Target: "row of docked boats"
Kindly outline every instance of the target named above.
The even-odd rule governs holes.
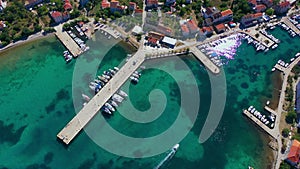
[[[119,90],[117,93],[113,94],[113,95],[104,105],[101,109],[101,111],[109,115],[113,115],[113,112],[115,112],[117,107],[118,107],[118,103],[119,104],[127,97],[129,96],[124,92],[125,91]]]
[[[95,81],[90,82],[89,87],[91,90],[95,92],[95,94],[97,94],[111,78],[116,74],[119,69],[118,67],[114,67],[113,69],[109,69],[108,71],[104,71],[102,75],[97,76],[97,78],[93,80]]]
[[[287,68],[290,64],[291,63],[287,63],[281,60],[277,60],[279,61],[276,63],[283,67]],[[291,58],[290,61],[291,62],[293,62],[295,59],[296,58],[300,56],[300,53],[298,53],[294,56],[296,57]],[[272,68],[272,72],[276,70],[275,66]]]
[[[259,51],[264,51],[266,52],[270,49],[268,48],[267,48],[261,43],[252,38],[251,36],[247,35],[246,34],[245,39],[246,39],[248,44],[252,44],[256,49],[257,53]]]
[[[273,41],[278,44],[279,42],[280,44],[280,40],[276,38],[271,34],[269,34],[264,30],[260,30],[260,34],[261,33]]]
[[[133,84],[137,84],[139,81],[139,79],[141,75],[141,73],[137,71],[135,71],[130,77],[131,81]]]
[[[297,34],[284,23],[278,23],[279,26],[283,29],[287,31],[289,31],[287,32],[291,35],[289,36],[295,37]]]
[[[276,115],[272,114],[269,116],[264,115],[262,114],[254,108],[255,107],[251,105],[247,110],[252,114],[259,120],[264,124],[270,128],[274,128],[275,120],[275,116]]]
[[[72,59],[73,58],[71,54],[70,55],[69,50],[68,52],[67,50],[63,52],[64,59],[66,63],[69,63]]]

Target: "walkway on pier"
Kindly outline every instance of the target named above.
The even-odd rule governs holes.
[[[274,138],[278,137],[277,136],[276,130],[275,132],[273,129],[271,129],[263,123],[248,111],[246,110],[244,110],[243,113],[245,115],[260,127],[271,136]]]
[[[100,30],[106,32],[111,36],[116,39],[118,39],[119,38],[121,34],[119,33],[117,32],[119,31],[114,30],[110,27],[109,27],[106,25],[102,27],[100,28],[101,27],[96,27]]]
[[[140,50],[128,60],[125,64],[101,90],[93,97],[69,123],[57,134],[57,137],[62,140],[65,144],[69,144],[75,137],[83,128],[98,112],[105,103],[110,99],[113,94],[117,92],[119,88],[123,85],[136,69],[144,62],[145,54],[143,50]]]
[[[196,48],[198,47],[193,46],[191,47],[190,48],[190,52],[192,52],[196,58],[198,58],[205,66],[205,67],[213,73],[216,74],[220,73],[220,71],[219,67],[218,67],[204,54],[198,49]]]
[[[68,50],[75,58],[81,54],[82,52],[81,48],[77,45],[75,41],[69,36],[67,32],[59,30],[57,30],[57,32],[55,34],[57,37],[63,44]]]
[[[291,23],[287,17],[283,17],[285,18],[282,18],[282,21],[291,29],[297,34],[299,35],[300,34],[300,30],[292,23]]]
[[[274,67],[278,70],[282,72],[286,71],[286,68],[278,64],[277,63]]]
[[[269,107],[267,106],[265,106],[264,109],[269,112],[275,115],[277,115],[277,112]]]

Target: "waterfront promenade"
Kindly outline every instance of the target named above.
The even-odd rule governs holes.
[[[278,70],[282,72],[283,72],[287,69],[286,68],[282,66],[277,63],[274,67]]]
[[[104,104],[109,100],[112,95],[118,91],[120,87],[124,84],[131,75],[144,61],[145,55],[143,50],[139,50],[134,54],[114,76],[97,94],[93,97],[63,129],[56,136],[66,144],[69,144],[75,137],[83,128],[99,111]]]
[[[279,126],[281,117],[281,114],[283,110],[283,104],[285,100],[285,94],[286,88],[288,84],[288,77],[293,67],[300,61],[300,57],[297,57],[285,70],[283,73],[283,82],[280,95],[279,102],[277,110],[277,115],[275,121],[275,128],[272,130],[276,130],[277,136],[276,138],[278,143],[278,148],[277,157],[275,163],[275,169],[279,169],[281,161],[285,159],[284,158],[283,154],[281,154],[282,143],[281,138]]]

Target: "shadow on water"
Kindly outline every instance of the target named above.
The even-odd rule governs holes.
[[[0,121],[0,129],[1,133],[0,142],[2,143],[7,142],[13,145],[15,145],[18,141],[19,143],[20,138],[22,135],[22,134],[27,126],[23,126],[16,130],[14,128],[14,124],[5,125],[3,121]]]

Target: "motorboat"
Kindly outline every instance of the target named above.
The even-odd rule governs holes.
[[[86,96],[88,95],[82,94],[83,99],[88,102],[89,100],[90,102],[90,97]]]
[[[124,98],[117,94],[115,94],[112,96],[112,100],[120,103],[124,100]]]
[[[120,96],[127,97],[128,96],[127,93],[121,90],[120,89],[118,93]]]
[[[118,108],[118,105],[115,101],[111,100],[110,99],[109,103],[116,108],[117,106]]]
[[[108,104],[110,103],[105,103],[105,105],[108,109],[109,108],[110,111],[114,112],[115,110],[112,105]]]

